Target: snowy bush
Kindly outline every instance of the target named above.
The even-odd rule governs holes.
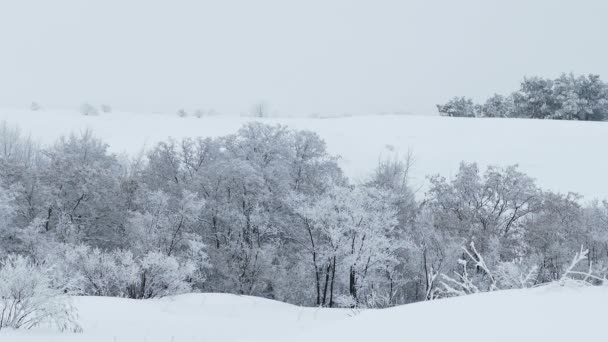
[[[527,288],[537,285],[538,275],[538,267],[534,265],[526,265],[521,259],[509,262],[499,262],[495,270],[490,270],[484,259],[476,249],[474,243],[470,243],[470,248],[463,248],[466,259],[461,259],[457,262],[463,267],[461,272],[454,272],[455,276],[442,275],[441,287],[436,290],[435,297],[443,297],[458,296],[490,291],[519,288]],[[592,262],[588,262],[588,269],[579,271],[581,262],[588,261],[589,250],[582,248],[575,255],[559,279],[553,282],[562,285],[567,283],[579,285],[604,285],[608,283],[606,270],[599,271],[593,268]],[[471,260],[473,267],[469,267]]]
[[[359,303],[358,305],[357,299],[350,295],[339,295],[336,299],[336,305],[337,307],[348,308],[354,308],[358,307]]]
[[[112,108],[111,106],[106,104],[102,104],[100,107],[101,111],[104,113],[110,113],[112,112]]]
[[[66,252],[65,261],[67,268],[71,271],[71,275],[77,284],[80,292],[85,295],[106,296],[115,296],[122,297],[126,296],[128,287],[138,275],[139,269],[135,262],[131,253],[127,251],[104,252],[98,249],[92,249],[84,244]]]
[[[76,312],[63,295],[61,290],[53,288],[50,279],[47,275],[48,270],[44,270],[23,256],[11,255],[0,262],[0,329],[5,328],[20,329],[18,328],[29,329],[37,326],[46,325],[53,326],[61,330],[80,331],[81,329],[76,321]]]
[[[61,274],[69,279],[62,282],[72,284],[75,292],[86,295],[125,297],[140,299],[152,298],[178,294],[190,291],[192,282],[203,282],[206,254],[193,252],[186,261],[181,261],[174,257],[156,252],[151,252],[139,258],[135,258],[130,251],[118,250],[107,252],[81,245],[64,252],[63,259],[58,262],[61,266],[53,271],[57,274]]]
[[[32,102],[30,105],[30,110],[33,111],[37,111],[41,110],[42,107],[36,102]]]
[[[588,268],[585,270],[580,270],[579,264],[584,261],[588,261],[589,249],[584,249],[582,246],[579,252],[575,254],[572,260],[559,280],[559,282],[562,286],[566,283],[572,283],[588,285],[604,285],[608,284],[608,280],[606,271],[598,272],[594,270],[592,262],[588,262]]]
[[[89,116],[97,116],[99,113],[97,109],[92,105],[88,103],[83,103],[80,107],[80,112],[82,115]]]
[[[179,109],[181,110],[178,110],[176,114],[177,114],[178,117],[183,117],[181,118],[188,116],[188,113],[183,109]]]
[[[497,266],[495,274],[496,274],[498,286],[501,289],[528,288],[536,284],[538,276],[538,268],[535,264],[529,265],[524,262],[522,258],[508,262],[499,262]]]
[[[440,114],[444,116],[455,117],[474,117],[478,116],[479,108],[475,105],[471,99],[463,97],[455,97],[443,105],[437,105],[438,110]]]
[[[142,299],[160,297],[188,292],[192,289],[187,280],[195,273],[195,267],[190,263],[184,263],[182,266],[175,257],[167,256],[157,252],[151,252],[145,256],[141,262],[139,273],[132,284],[130,284],[128,290],[130,298],[135,298]]]

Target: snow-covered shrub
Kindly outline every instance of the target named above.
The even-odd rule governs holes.
[[[76,321],[76,312],[64,296],[61,290],[53,287],[47,270],[43,269],[25,257],[17,255],[10,255],[0,262],[0,328],[27,329],[38,326],[45,325],[53,326],[61,330],[80,331],[81,329]]]
[[[463,248],[468,260],[462,259],[458,261],[462,268],[461,272],[454,272],[455,276],[442,275],[441,287],[435,291],[435,298],[457,296],[504,289],[527,288],[537,285],[538,279],[538,267],[532,263],[527,264],[521,259],[509,262],[499,262],[494,270],[490,270],[484,259],[475,247],[474,243],[470,243],[470,248]],[[562,285],[569,283],[580,285],[603,285],[608,284],[607,271],[603,269],[594,268],[593,263],[588,261],[588,270],[580,270],[580,263],[588,260],[588,250],[581,247],[580,251],[575,254],[571,262],[565,269],[560,278],[553,282]],[[473,262],[471,267],[469,261]]]
[[[188,113],[183,109],[179,109],[181,110],[178,110],[176,114],[177,114],[178,117],[183,117],[181,118],[188,116]]]
[[[130,251],[117,250],[111,251],[104,251],[84,245],[75,246],[63,245],[65,250],[58,260],[54,260],[58,266],[53,270],[53,274],[58,279],[56,283],[70,284],[70,288],[77,293],[87,295],[125,297],[140,299],[159,297],[178,294],[190,291],[192,283],[200,283],[204,281],[205,270],[208,265],[202,246],[193,246],[192,253],[181,259],[158,252],[151,252],[141,257],[134,257]]]
[[[198,286],[199,287],[206,281],[207,277],[208,271],[212,266],[209,261],[209,257],[206,251],[206,245],[200,241],[194,240],[187,241],[188,247],[183,256],[182,255],[182,260],[187,260],[188,267],[192,269],[187,277],[189,282],[194,287]]]
[[[192,263],[186,262],[181,265],[175,257],[156,252],[150,252],[142,259],[139,273],[132,284],[128,287],[129,297],[141,299],[160,297],[188,292],[192,289],[187,280],[195,273],[195,268]]]
[[[32,102],[30,105],[30,110],[33,111],[37,111],[41,110],[42,107],[36,102]]]
[[[538,267],[535,265],[529,265],[524,262],[522,258],[507,262],[499,262],[496,268],[495,275],[497,279],[497,286],[501,289],[527,288],[536,284],[538,273]]]
[[[111,106],[106,104],[102,104],[100,107],[101,111],[104,113],[110,113],[112,112],[112,108]]]
[[[132,253],[128,251],[122,251],[104,252],[98,249],[93,249],[84,245],[80,245],[73,249],[66,251],[65,262],[68,268],[72,273],[72,277],[78,285],[78,289],[82,294],[100,296],[115,296],[122,297],[126,296],[128,287],[139,274],[139,266],[135,263]]]
[[[580,268],[579,264],[584,261],[588,261],[589,250],[581,247],[580,251],[575,254],[571,262],[566,268],[558,282],[561,286],[567,283],[573,283],[587,285],[604,285],[608,284],[608,280],[606,271],[600,272],[594,269],[592,262],[588,262],[588,267],[585,271],[579,270]]]
[[[350,295],[339,295],[336,299],[336,303],[337,307],[348,308],[354,308],[358,307],[358,304],[357,299]]]
[[[80,111],[82,115],[89,116],[95,116],[99,114],[98,110],[92,105],[88,103],[83,103],[80,107]]]
[[[472,99],[467,98],[463,97],[455,97],[449,101],[445,104],[441,105],[437,105],[438,111],[442,116],[457,117],[474,117],[478,116],[479,108],[473,103]]]
[[[205,116],[205,112],[203,110],[199,109],[197,109],[194,113],[193,115],[197,118],[203,118],[201,117]]]

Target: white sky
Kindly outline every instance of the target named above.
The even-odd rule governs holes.
[[[515,89],[524,75],[557,76],[560,72],[597,73],[608,78],[608,1],[516,0],[413,1],[407,0],[216,0],[0,0],[0,106],[27,107],[33,99],[48,107],[76,107],[84,101],[110,104],[118,109],[141,111],[174,111],[179,108],[213,108],[222,113],[246,113],[254,103],[264,99],[279,114],[408,112],[422,114],[435,114],[435,104],[456,95],[467,95],[479,100],[496,92],[505,93]]]

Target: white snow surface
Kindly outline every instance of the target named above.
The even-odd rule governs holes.
[[[608,144],[608,123],[519,119],[478,119],[429,116],[362,116],[331,118],[257,118],[230,116],[194,117],[181,118],[176,115],[113,112],[92,116],[84,116],[75,111],[37,111],[0,109],[0,119],[17,126],[41,143],[52,143],[60,136],[88,129],[109,144],[111,151],[133,155],[168,137],[216,137],[236,132],[246,122],[259,121],[269,124],[282,124],[294,129],[303,129],[317,132],[326,142],[330,153],[341,156],[340,163],[347,175],[355,181],[362,180],[370,174],[380,158],[405,156],[409,150],[413,153],[415,161],[410,180],[418,190],[418,195],[422,196],[428,184],[426,176],[438,173],[449,178],[455,174],[461,161],[476,162],[483,168],[488,165],[505,166],[518,163],[521,170],[535,178],[540,186],[545,189],[562,192],[576,191],[587,199],[608,198],[608,160],[605,155]]]
[[[605,316],[608,293],[608,287],[576,287],[552,285],[533,289],[502,291],[400,306],[388,309],[355,311],[347,309],[302,308],[265,299],[223,294],[190,294],[160,299],[141,300],[95,297],[73,297],[74,304],[78,309],[84,332],[79,334],[58,332],[39,328],[28,331],[0,331],[0,341],[21,342],[47,341],[62,342],[82,341],[91,342],[171,342],[194,341],[231,342],[326,342],[344,341],[355,342],[384,341],[487,341],[500,342],[604,340],[605,335]]]

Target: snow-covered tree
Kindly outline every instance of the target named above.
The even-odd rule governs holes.
[[[93,245],[102,246],[117,242],[119,232],[116,228],[123,223],[125,218],[125,211],[121,204],[120,187],[118,175],[121,168],[115,157],[107,152],[107,146],[87,131],[78,136],[72,135],[67,138],[62,138],[52,147],[43,152],[49,163],[41,173],[42,182],[50,189],[52,200],[48,204],[42,214],[46,222],[47,231],[57,228],[59,224],[65,224],[66,220],[73,225],[77,231]]]
[[[265,102],[259,102],[255,104],[254,104],[251,109],[251,116],[262,118],[263,117],[268,117],[270,113],[269,105]]]
[[[483,253],[492,250],[499,254],[495,257],[511,259],[520,255],[523,250],[522,241],[519,237],[522,232],[525,217],[539,210],[540,193],[533,179],[517,170],[516,165],[505,168],[489,167],[482,177],[476,164],[468,164],[462,163],[457,175],[449,183],[445,178],[438,176],[430,177],[431,187],[428,193],[430,207],[434,210],[434,224],[440,229],[448,231],[467,241],[475,241],[479,250]],[[497,250],[491,246],[501,247]]]
[[[455,97],[449,101],[445,104],[441,105],[437,105],[438,112],[443,116],[456,117],[475,117],[479,116],[479,108],[474,103],[471,99],[463,97]]]
[[[334,187],[321,197],[297,198],[293,204],[294,210],[302,219],[308,240],[301,242],[307,244],[314,271],[316,298],[316,305],[334,306],[336,292],[346,288],[341,294],[347,294],[358,304],[365,301],[365,296],[368,295],[372,284],[378,280],[373,273],[380,272],[386,267],[392,268],[397,262],[395,258],[396,250],[403,245],[390,238],[397,223],[397,213],[390,207],[390,203],[382,197],[387,195],[375,189],[367,188]]]
[[[444,105],[438,105],[440,114],[448,116],[514,117],[545,119],[576,120],[587,120],[600,121],[608,119],[608,85],[599,79],[598,75],[591,74],[587,76],[576,76],[571,73],[562,75],[554,80],[540,77],[526,77],[521,83],[519,90],[507,96],[495,94],[491,97],[481,106],[475,106],[472,101],[462,97],[456,97]]]
[[[480,115],[483,117],[497,117],[506,118],[510,117],[514,115],[514,106],[512,97],[507,97],[497,94],[496,94],[491,97],[481,106]]]
[[[133,213],[128,225],[127,232],[131,248],[138,253],[142,254],[148,251],[156,251],[168,255],[168,256],[178,254],[188,248],[190,240],[197,240],[201,238],[197,234],[199,227],[199,218],[204,202],[193,193],[185,191],[181,197],[176,199],[169,196],[161,191],[145,193],[143,197],[142,211]]]

